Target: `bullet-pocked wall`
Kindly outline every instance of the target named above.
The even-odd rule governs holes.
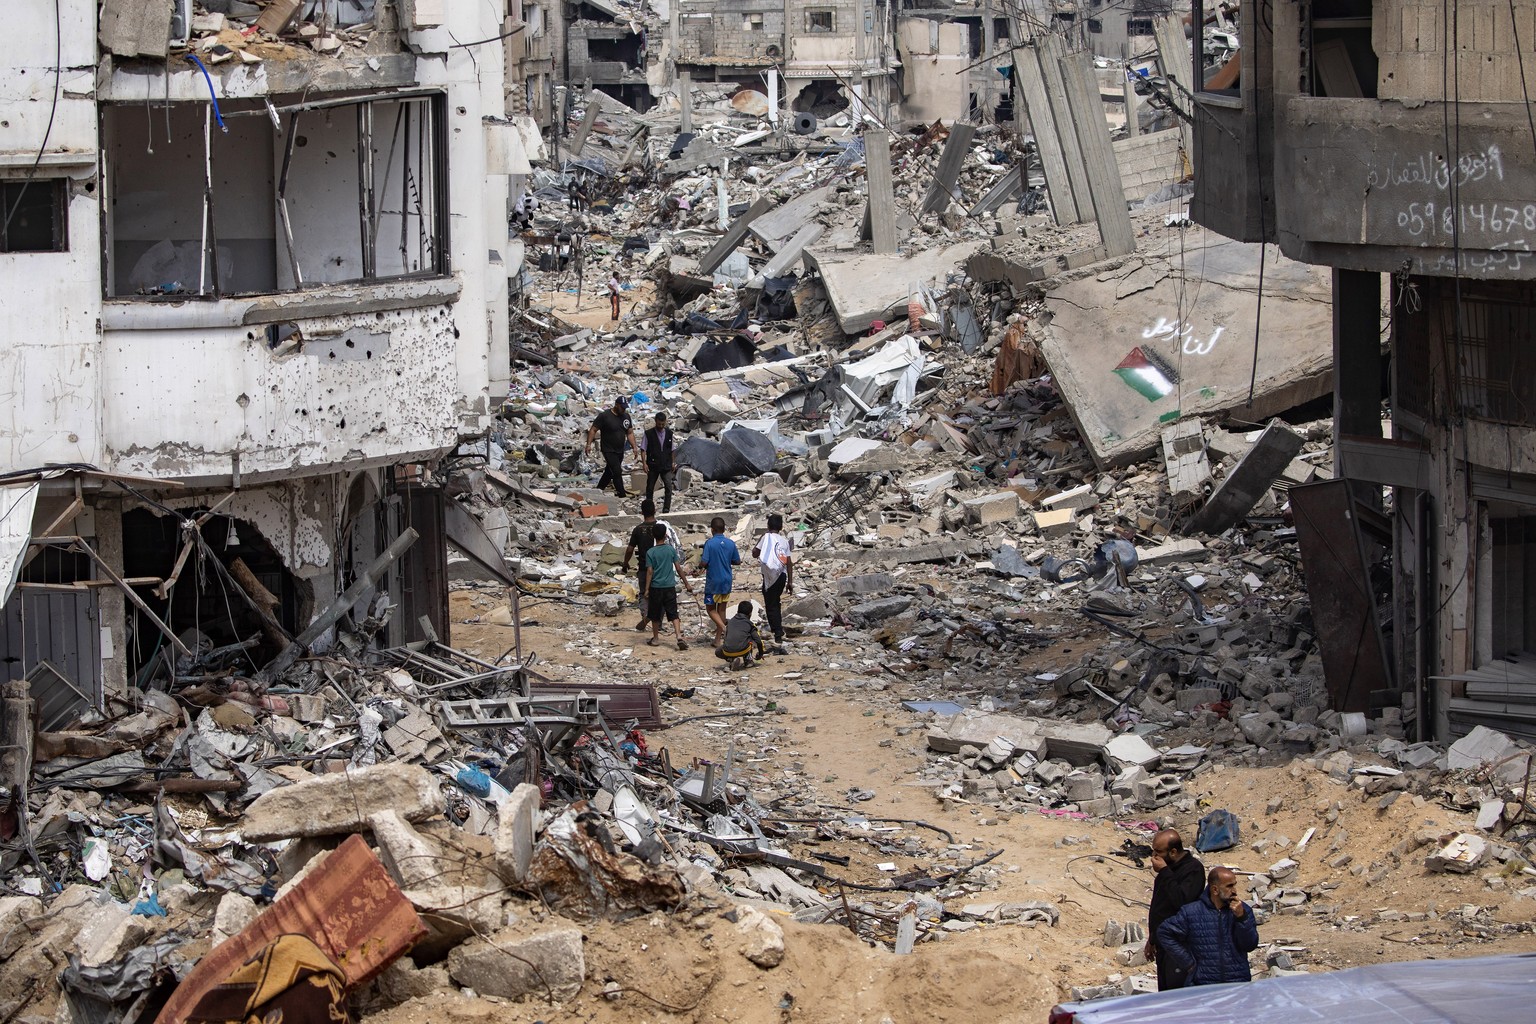
[[[98,308],[99,212],[94,94],[96,49],[93,18],[73,18],[67,4],[56,23],[53,4],[16,4],[6,11],[6,44],[0,54],[0,206],[0,288],[0,395],[0,470],[11,471],[50,463],[97,462],[101,458],[96,317]]]

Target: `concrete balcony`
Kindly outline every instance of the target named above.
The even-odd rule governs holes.
[[[1518,103],[1463,103],[1447,110],[1444,103],[1296,97],[1276,98],[1273,183],[1279,244],[1292,259],[1360,270],[1509,280],[1536,278],[1536,163],[1529,159],[1530,131],[1524,108]]]

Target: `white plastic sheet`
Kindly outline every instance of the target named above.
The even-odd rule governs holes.
[[[1501,956],[1380,964],[1334,972],[1268,978],[1251,983],[1201,987],[1061,1005],[1050,1014],[1053,1022],[1080,1024],[1301,1024],[1312,1022],[1363,1024],[1489,1024],[1532,1020],[1536,989],[1536,952]]]

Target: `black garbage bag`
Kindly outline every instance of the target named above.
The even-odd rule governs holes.
[[[738,426],[727,430],[721,437],[722,447],[735,454],[749,470],[752,478],[774,470],[777,457],[776,447],[771,439],[763,433]]]
[[[727,482],[755,475],[737,453],[716,441],[699,437],[690,437],[675,449],[674,458],[676,465],[690,467],[701,473],[708,481]]]
[[[716,342],[706,342],[695,355],[692,362],[695,369],[703,373],[749,365],[757,359],[756,346],[744,335],[738,335],[729,339]]]

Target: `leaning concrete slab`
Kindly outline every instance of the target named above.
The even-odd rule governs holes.
[[[739,245],[745,237],[752,221],[764,214],[774,206],[774,200],[765,197],[757,200],[739,217],[731,224],[718,242],[699,260],[699,271],[703,274],[712,274]]]
[[[1304,439],[1278,422],[1267,426],[1250,450],[1223,480],[1207,502],[1191,519],[1188,529],[1193,533],[1219,534],[1237,524],[1259,500],[1301,450]]]
[[[777,253],[789,241],[812,222],[821,204],[831,197],[833,189],[829,186],[803,192],[757,218],[751,223],[748,232]]]
[[[813,222],[807,224],[786,241],[764,270],[764,276],[768,278],[780,277],[801,261],[805,249],[821,238],[825,231],[824,226],[819,223]]]
[[[859,256],[836,262],[841,253],[827,250],[806,249],[805,259],[820,272],[839,325],[847,334],[864,332],[877,319],[885,319],[887,314],[904,313],[912,284],[917,282],[930,283],[940,280],[986,244],[980,240],[925,251],[908,256],[879,254]]]
[[[1332,391],[1332,313],[1330,272],[1281,258],[1270,247],[1266,259],[1257,373],[1252,375],[1260,248],[1193,227],[1185,230],[1185,271],[1199,281],[1185,281],[1179,274],[1179,249],[1142,255],[1116,268],[1077,278],[1052,289],[1044,299],[1051,317],[1041,350],[1093,459],[1101,466],[1123,465],[1151,454],[1160,447],[1161,427],[1185,416],[1239,411],[1245,421],[1260,421]]]

